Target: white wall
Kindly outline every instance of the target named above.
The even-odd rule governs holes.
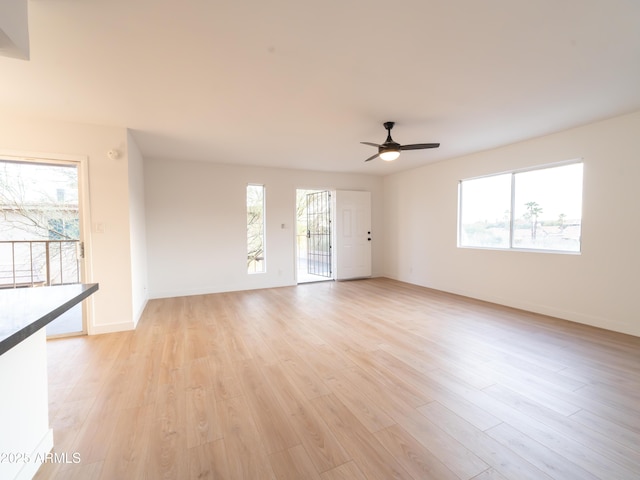
[[[129,130],[127,132],[127,140],[129,199],[130,229],[131,233],[130,243],[131,253],[131,272],[132,294],[133,322],[137,323],[146,305],[148,298],[147,260],[146,241],[146,216],[144,198],[144,177],[143,158]]]
[[[373,275],[381,275],[383,254],[382,233],[377,238],[374,233],[382,231],[382,178],[372,176],[336,174],[282,169],[245,167],[175,160],[145,159],[145,178],[149,279],[149,296],[153,298],[283,286],[295,284],[295,205],[297,188],[363,190],[372,191]],[[264,184],[266,188],[266,235],[267,273],[249,275],[246,271],[246,187],[248,183]]]
[[[385,275],[416,284],[640,336],[640,315],[637,305],[640,269],[640,112],[630,114],[555,134],[389,176],[384,179],[385,259]],[[457,186],[461,179],[582,157],[584,164],[582,255],[568,255],[507,251],[460,249],[456,247],[457,217]]]
[[[93,321],[88,327],[90,333],[100,333],[135,328],[132,294],[132,270],[129,213],[129,172],[127,150],[127,129],[116,127],[106,127],[18,117],[14,115],[5,115],[0,109],[0,153],[27,154],[31,156],[48,158],[60,155],[86,157],[89,166],[90,238],[86,238],[88,251],[91,261],[91,276],[85,281],[100,283],[100,290],[88,299],[93,308]],[[106,156],[109,149],[117,149],[123,154],[113,161]],[[104,227],[100,231],[98,225]]]

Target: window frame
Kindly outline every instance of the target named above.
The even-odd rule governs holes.
[[[510,170],[484,175],[462,179],[458,181],[457,236],[457,248],[466,249],[489,250],[522,252],[560,254],[569,255],[582,255],[582,227],[584,200],[584,161],[581,157],[575,159]],[[516,193],[515,186],[517,173],[518,174],[567,166],[577,164],[582,164],[582,180],[580,204],[581,205],[580,226],[580,236],[579,247],[577,251],[514,246],[515,221],[514,217],[516,208]],[[463,190],[462,186],[463,182],[485,178],[495,177],[501,175],[510,175],[511,186],[510,195],[509,228],[509,237],[508,246],[504,247],[481,246],[465,245],[462,244],[462,222]]]

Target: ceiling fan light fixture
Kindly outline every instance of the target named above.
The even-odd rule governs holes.
[[[378,148],[378,153],[366,159],[365,163],[378,158],[384,161],[391,161],[395,160],[400,156],[400,152],[404,150],[418,150],[423,149],[438,148],[440,144],[434,143],[406,144],[402,145],[394,141],[391,136],[391,130],[395,123],[393,122],[385,122],[383,125],[387,132],[387,137],[384,143],[380,144],[369,142],[360,142],[363,144]]]
[[[392,161],[397,159],[400,155],[400,151],[398,150],[388,150],[381,152],[379,155],[382,160],[387,161]]]

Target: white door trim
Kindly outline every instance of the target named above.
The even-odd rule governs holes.
[[[0,149],[0,157],[5,160],[23,162],[67,165],[71,163],[76,164],[78,171],[78,196],[80,212],[79,224],[80,240],[84,245],[84,259],[81,263],[80,273],[82,282],[91,283],[93,278],[91,256],[91,220],[90,213],[91,209],[89,183],[89,161],[88,156],[56,153],[30,152]],[[83,332],[91,335],[93,327],[93,302],[91,297],[82,302],[83,307]]]

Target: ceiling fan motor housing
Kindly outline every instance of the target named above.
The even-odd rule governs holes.
[[[391,137],[391,130],[394,126],[396,122],[388,121],[383,124],[384,127],[388,132],[387,138],[385,142],[379,146],[379,153],[390,151],[395,151],[399,152],[401,145],[393,140]]]
[[[400,144],[397,143],[393,141],[388,141],[378,147],[379,153],[387,152],[388,151],[400,151]]]

